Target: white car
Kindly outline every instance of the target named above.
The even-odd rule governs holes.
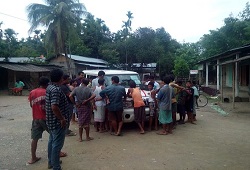
[[[149,112],[148,101],[149,91],[145,90],[144,89],[137,72],[122,70],[101,70],[103,71],[105,72],[105,76],[104,77],[105,81],[105,85],[107,86],[111,85],[111,78],[114,76],[118,76],[120,81],[119,84],[125,87],[126,93],[129,87],[129,81],[132,80],[136,82],[137,87],[140,87],[142,97],[146,105],[146,117],[149,117]],[[132,98],[127,98],[123,105],[124,109],[123,116],[123,122],[127,123],[129,122],[133,122],[134,120],[134,112]],[[93,78],[98,76],[98,73],[100,70],[84,70],[81,72],[84,72],[86,78]]]

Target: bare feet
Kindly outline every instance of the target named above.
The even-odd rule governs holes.
[[[144,131],[140,131],[140,134],[145,134],[145,131],[143,130]]]
[[[120,133],[116,133],[112,132],[109,134],[116,136],[121,136],[121,134]]]
[[[28,161],[28,164],[33,164],[37,162],[41,159],[41,157],[37,157],[34,159],[30,159],[32,160]]]
[[[78,141],[80,142],[84,141],[83,140],[79,138]]]
[[[163,131],[161,132],[157,132],[158,135],[166,135],[169,134],[165,131],[166,132]]]
[[[166,133],[173,134],[173,131],[171,131],[173,130],[169,131]]]
[[[95,138],[89,137],[85,139],[87,140],[85,141],[89,141],[94,139]]]

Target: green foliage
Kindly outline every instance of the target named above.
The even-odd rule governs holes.
[[[109,61],[109,67],[112,68],[116,68],[116,67],[119,63],[118,53],[114,48],[112,43],[107,43],[105,44],[100,47],[100,52],[99,52],[103,57],[104,55],[103,59],[107,61]]]
[[[56,54],[60,54],[63,53],[67,54],[66,46],[66,42],[71,31],[75,31],[76,27],[75,27],[80,21],[81,16],[86,14],[86,10],[84,5],[77,0],[67,0],[63,1],[53,0],[47,0],[45,4],[35,4],[37,3],[30,4],[27,8],[29,21],[32,25],[29,31],[31,32],[35,30],[39,26],[44,26],[48,28],[45,35],[45,43],[48,47],[46,48],[53,47]]]
[[[96,20],[93,15],[89,14],[85,20],[83,21],[85,21],[82,26],[82,33],[81,38],[83,42],[88,49],[91,49],[89,57],[95,57],[102,58],[102,57],[99,53],[99,49],[102,44],[109,42],[111,42],[111,34],[108,27],[106,26],[104,21],[98,18]]]
[[[210,34],[204,34],[200,41],[201,53],[202,58],[208,58],[220,53],[224,52],[233,48],[236,48],[246,44],[250,43],[250,8],[249,3],[247,3],[245,9],[237,16],[239,17],[235,17],[231,14],[226,18],[224,20],[224,26],[221,27],[216,30],[210,30]]]
[[[179,78],[188,77],[189,75],[189,67],[187,63],[183,58],[179,57],[177,57],[174,62],[174,75]]]

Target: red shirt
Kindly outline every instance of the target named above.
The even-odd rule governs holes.
[[[42,88],[38,88],[33,90],[32,90],[29,95],[29,98],[28,98],[31,103],[32,109],[33,120],[34,119],[41,119],[45,120],[46,119],[45,104],[46,89]]]

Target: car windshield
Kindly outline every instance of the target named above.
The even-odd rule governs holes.
[[[129,84],[130,80],[136,81],[135,82],[138,87],[141,85],[141,82],[138,75],[136,74],[127,74],[125,75],[105,75],[105,83],[107,86],[112,84],[111,79],[113,76],[117,76],[119,77],[120,85],[124,86],[125,88],[129,88]]]

